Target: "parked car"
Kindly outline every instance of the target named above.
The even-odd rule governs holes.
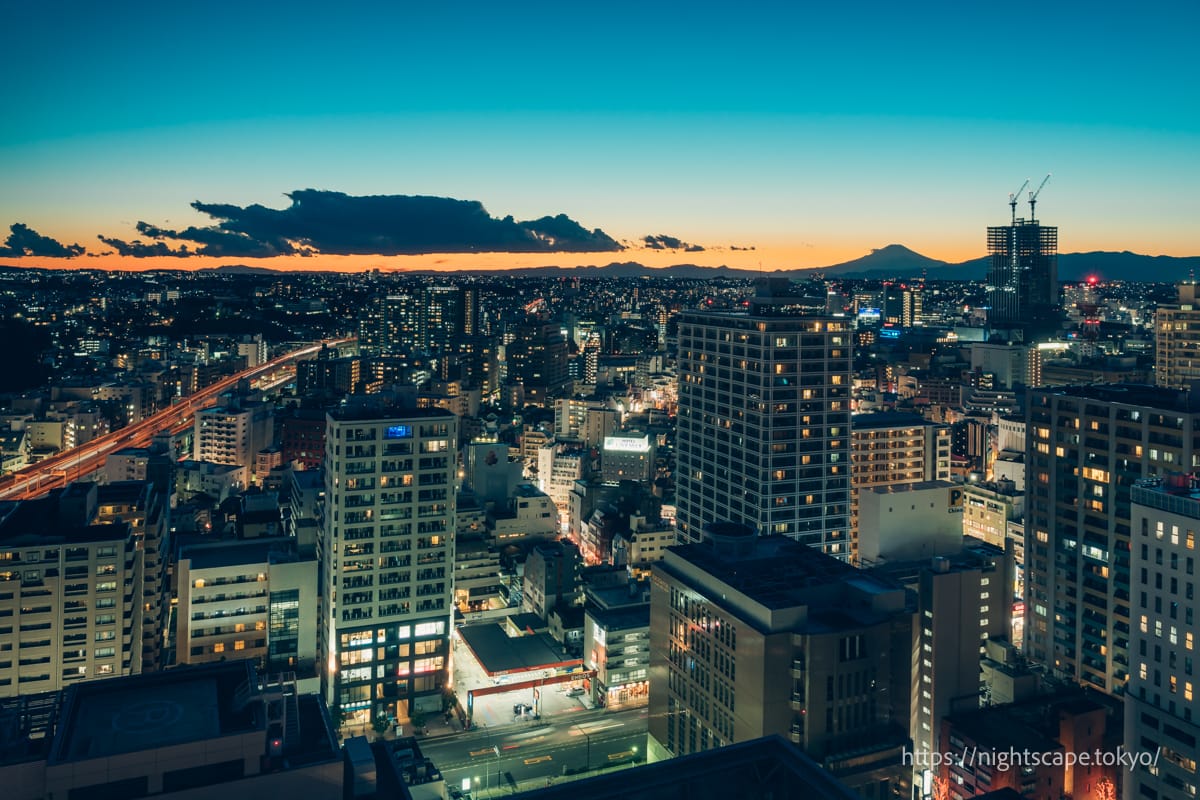
[[[579,687],[575,687],[570,689],[565,693],[569,697],[577,697],[581,696],[585,694],[585,690]]]

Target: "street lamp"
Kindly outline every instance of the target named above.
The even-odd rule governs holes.
[[[585,772],[590,771],[590,735],[580,724],[576,723],[576,726],[580,732],[586,737],[586,757]]]
[[[496,758],[497,770],[497,788],[499,791],[500,785],[500,750],[498,745],[493,745],[492,749],[495,754]]]
[[[500,783],[500,747],[493,741],[491,732],[486,723],[482,723],[484,728],[487,733],[489,742],[496,758],[497,770],[497,789],[499,789]],[[490,769],[485,766],[485,788],[488,792],[488,796],[493,798],[494,794],[491,792],[490,783]]]

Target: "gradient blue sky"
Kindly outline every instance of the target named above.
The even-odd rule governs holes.
[[[1194,48],[1200,5],[1190,2],[1113,5],[1092,3],[757,3],[553,3],[99,3],[8,3],[0,15],[7,36],[0,54],[0,225],[22,222],[44,234],[103,252],[96,233],[130,240],[136,220],[177,227],[209,221],[187,207],[192,200],[284,207],[288,190],[311,187],[357,194],[426,194],[481,200],[493,215],[526,219],[560,212],[622,240],[662,232],[711,248],[707,254],[626,253],[628,259],[796,267],[832,264],[893,242],[948,261],[982,255],[985,227],[1008,218],[1007,196],[1026,178],[1055,174],[1039,200],[1039,217],[1060,227],[1061,251],[1120,250],[1177,255],[1200,254],[1200,84]],[[542,263],[606,263],[610,256],[536,257]],[[730,245],[758,247],[753,255],[716,249]]]

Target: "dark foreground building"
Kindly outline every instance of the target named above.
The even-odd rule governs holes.
[[[781,736],[770,736],[704,752],[697,753],[584,780],[570,782],[514,795],[525,800],[748,800],[858,800],[858,796]]]

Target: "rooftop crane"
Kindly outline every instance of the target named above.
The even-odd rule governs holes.
[[[1031,220],[1036,220],[1035,208],[1038,196],[1050,178],[1051,174],[1047,174],[1036,191],[1030,192],[1029,197],[1029,202],[1031,209]]]
[[[1012,210],[1012,224],[1015,225],[1016,217],[1016,207],[1019,201],[1020,193],[1030,184],[1030,179],[1026,179],[1023,185],[1014,193],[1010,194],[1009,199],[1009,203]]]

